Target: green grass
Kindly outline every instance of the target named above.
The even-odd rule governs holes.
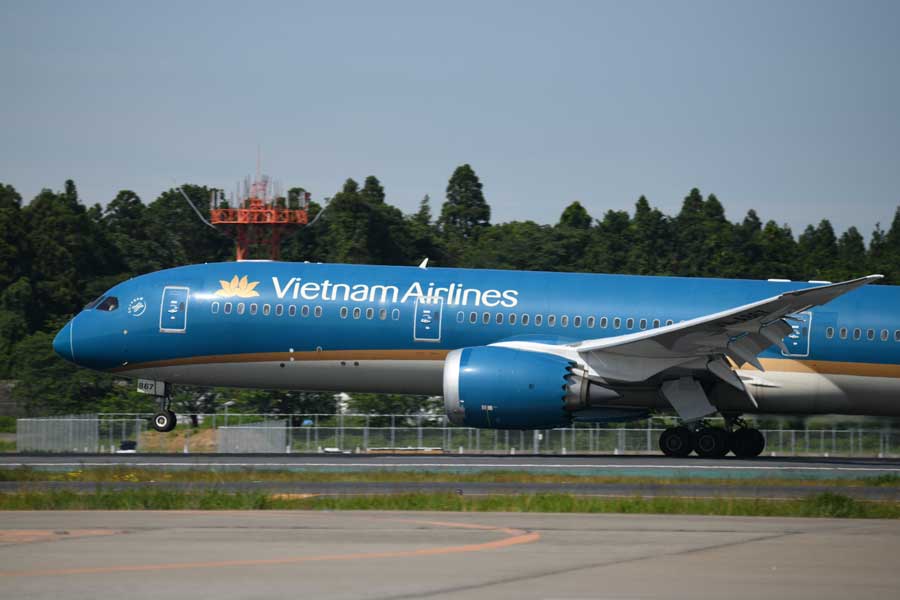
[[[0,440],[0,453],[16,453],[17,449],[16,441]],[[2,480],[2,477],[0,477],[0,480]]]
[[[257,510],[264,509],[325,510],[392,510],[415,511],[600,513],[663,514],[843,518],[900,518],[900,503],[867,502],[832,493],[817,494],[798,500],[697,499],[664,497],[602,498],[557,494],[470,497],[451,494],[420,493],[370,496],[330,496],[308,497],[273,496],[262,493],[229,493],[212,490],[199,492],[143,489],[117,491],[98,489],[89,494],[66,491],[28,491],[0,494],[0,510]]]
[[[736,486],[810,486],[812,491],[816,486],[843,487],[868,486],[900,486],[900,477],[892,475],[851,479],[810,480],[787,478],[745,478],[723,479],[680,477],[667,478],[606,475],[569,475],[534,473],[519,471],[487,471],[460,473],[437,471],[411,471],[389,470],[361,471],[300,471],[278,470],[211,470],[191,469],[167,470],[116,466],[103,468],[76,469],[69,471],[48,471],[28,468],[0,469],[0,481],[74,481],[103,483],[108,482],[189,482],[222,483],[262,481],[267,482],[306,482],[310,483],[359,482],[425,483],[432,482],[469,483],[576,484],[649,484],[653,485],[694,484]]]

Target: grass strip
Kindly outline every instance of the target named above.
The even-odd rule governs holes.
[[[315,510],[386,510],[409,511],[498,512],[605,513],[797,517],[860,518],[900,518],[900,503],[861,501],[835,493],[822,493],[795,500],[773,500],[729,498],[707,499],[660,497],[601,498],[561,494],[504,495],[474,497],[440,493],[421,493],[363,496],[280,497],[258,492],[186,491],[153,489],[107,490],[98,487],[93,493],[79,493],[65,490],[27,491],[0,494],[0,510],[255,510],[278,509]]]
[[[65,471],[50,471],[23,467],[0,470],[0,481],[18,482],[59,481],[107,483],[112,482],[193,482],[216,483],[261,482],[299,482],[318,483],[351,482],[430,483],[439,482],[462,483],[609,484],[693,484],[731,486],[827,486],[831,487],[882,486],[900,486],[900,476],[890,474],[872,477],[827,479],[814,479],[737,477],[721,479],[713,478],[598,475],[573,475],[491,470],[459,473],[441,471],[386,470],[364,471],[330,471],[308,470],[302,471],[254,469],[230,470],[200,469],[171,469],[135,468],[116,466]]]

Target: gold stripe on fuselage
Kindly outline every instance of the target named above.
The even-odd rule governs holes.
[[[381,360],[416,360],[443,361],[450,350],[423,350],[352,350],[288,352],[254,353],[197,356],[132,364],[114,369],[113,372],[125,372],[135,369],[141,369],[204,364],[246,363],[263,362],[315,361],[356,360],[376,361]]]
[[[316,361],[359,360],[373,361],[384,360],[400,361],[404,360],[443,361],[449,351],[434,349],[392,350],[352,350],[252,353],[202,356],[179,358],[128,365],[113,370],[113,372],[126,372],[130,370],[192,365],[265,362]],[[900,378],[900,365],[894,364],[862,363],[781,358],[761,358],[760,362],[767,371],[861,376],[872,377]]]

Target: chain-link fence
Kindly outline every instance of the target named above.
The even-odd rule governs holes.
[[[443,417],[426,415],[321,415],[307,414],[287,415],[239,414],[197,415],[198,427],[192,427],[185,418],[173,432],[159,433],[148,426],[148,415],[116,414],[18,420],[17,449],[21,452],[112,452],[205,453],[428,452],[485,454],[658,454],[658,437],[665,427],[665,421],[655,419],[646,421],[643,427],[624,427],[593,424],[579,424],[572,428],[543,430],[490,430],[451,426]],[[887,429],[833,427],[829,429],[760,429],[767,440],[765,455],[787,456],[900,457],[900,433]]]
[[[287,420],[273,420],[245,426],[224,426],[217,429],[217,452],[222,453],[282,453],[290,450],[288,446]]]
[[[17,419],[16,444],[18,452],[65,452],[96,453],[99,449],[99,420],[97,415],[73,415],[49,418]]]
[[[142,433],[148,424],[145,418],[105,419],[98,415],[81,415],[39,418],[17,419],[16,442],[17,452],[103,453],[109,452],[138,451]]]

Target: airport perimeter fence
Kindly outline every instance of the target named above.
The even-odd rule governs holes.
[[[250,426],[223,426],[216,429],[217,439],[217,452],[222,453],[280,453],[289,450],[287,420],[270,420]]]
[[[591,424],[578,424],[572,428],[542,430],[488,430],[451,426],[443,416],[417,415],[252,415],[240,414],[197,415],[198,427],[192,427],[188,417],[182,417],[176,430],[166,433],[155,432],[149,425],[147,414],[104,414],[17,420],[17,448],[19,452],[110,453],[125,452],[162,453],[376,453],[384,452],[491,454],[658,454],[658,438],[667,423],[661,419],[648,420],[645,427],[625,427]],[[761,429],[766,441],[765,455],[793,456],[900,457],[900,432],[889,429],[835,428],[827,429]]]

